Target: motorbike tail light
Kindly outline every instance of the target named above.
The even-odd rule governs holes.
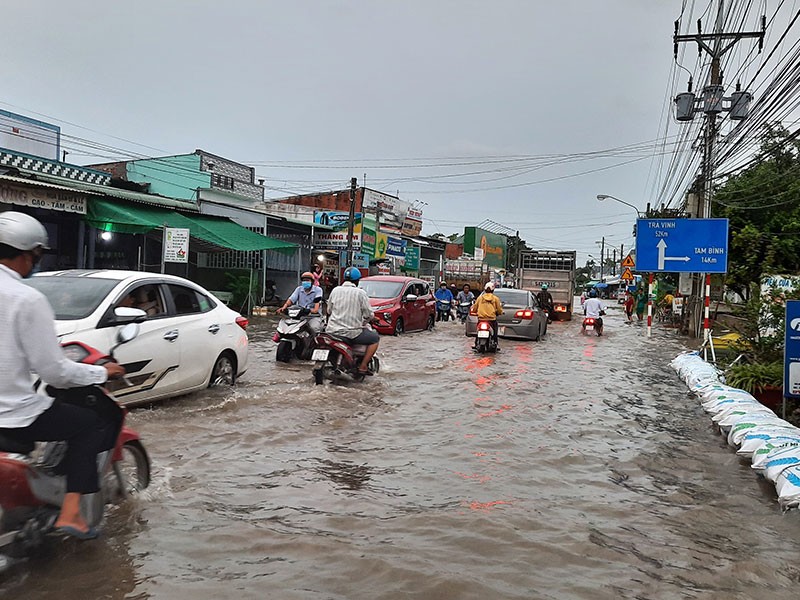
[[[516,311],[515,316],[515,318],[522,319],[532,319],[534,314],[532,310],[528,309],[523,309],[525,310],[520,310]]]
[[[558,305],[556,306],[555,307],[555,311],[560,312],[566,312],[567,310],[566,306]]]
[[[586,324],[589,325],[593,325],[595,322],[596,321],[592,318],[587,318],[585,321]]]
[[[482,321],[483,322],[479,322],[478,327],[479,330],[489,330],[490,328],[490,326],[488,322]]]
[[[237,316],[235,320],[236,324],[246,331],[249,321],[246,317],[241,316]]]

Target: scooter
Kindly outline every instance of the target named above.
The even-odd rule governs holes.
[[[309,325],[310,317],[310,309],[292,305],[286,311],[287,316],[280,321],[277,327],[277,332],[273,338],[278,344],[276,352],[276,362],[290,362],[293,357],[302,360],[310,360],[313,349],[315,333]]]
[[[603,319],[600,317],[588,317],[588,316],[583,319],[582,326],[582,334],[596,333],[597,336],[601,336],[603,329]]]
[[[443,301],[437,299],[436,303],[437,321],[445,321],[449,320],[452,316],[452,308],[455,301]]]
[[[66,488],[66,481],[62,463],[66,450],[66,442],[47,442],[38,447],[33,443],[21,443],[0,434],[0,572],[11,566],[15,557],[23,556],[43,544],[57,518]],[[150,481],[150,460],[138,434],[124,425],[126,410],[118,405],[108,390],[98,385],[93,385],[60,390],[46,385],[43,390],[58,401],[82,406],[97,412],[107,424],[107,447],[99,454],[97,463],[101,489],[97,493],[84,495],[81,499],[81,511],[88,524],[93,527],[99,524],[102,518],[105,504],[116,503],[147,487]],[[113,361],[113,349],[106,355],[85,344],[76,341],[62,344],[66,356],[77,362],[100,365]],[[118,331],[116,347],[133,339],[138,335],[138,323],[129,323]],[[144,312],[136,309],[117,308],[115,312],[122,317],[121,311]],[[44,386],[38,381],[36,388],[40,389]]]
[[[315,362],[312,374],[316,385],[322,385],[326,379],[332,382],[349,382],[362,381],[365,376],[357,371],[366,351],[367,345],[351,345],[348,340],[324,332],[317,335],[315,339],[316,346],[313,351],[311,359]],[[373,375],[378,373],[380,369],[380,362],[377,356],[373,356],[368,365],[368,369]]]
[[[497,351],[498,347],[497,341],[494,339],[493,328],[491,322],[483,320],[479,320],[477,326],[475,350],[480,353],[484,353],[489,352],[493,353]]]
[[[457,317],[463,325],[467,320],[472,303],[471,301],[463,301],[458,304],[456,311],[457,311]]]

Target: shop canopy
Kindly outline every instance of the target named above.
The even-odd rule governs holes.
[[[197,214],[182,214],[172,210],[149,205],[121,203],[102,199],[90,200],[85,219],[91,226],[104,231],[130,234],[145,233],[165,227],[184,228],[190,230],[190,236],[219,249],[245,251],[275,250],[285,253],[296,251],[297,245],[261,235],[237,224],[229,219]]]

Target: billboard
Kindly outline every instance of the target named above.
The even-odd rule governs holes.
[[[55,160],[61,160],[60,153],[60,127],[0,109],[0,147],[38,157]]]
[[[498,268],[505,268],[506,263],[507,241],[507,237],[503,235],[493,233],[478,227],[466,227],[464,231],[464,253],[470,255],[477,257],[481,255],[485,264],[491,267]]]
[[[362,210],[378,214],[380,231],[392,234],[399,234],[403,233],[403,227],[411,205],[393,196],[365,188],[362,203]]]
[[[348,229],[349,213],[345,211],[330,211],[316,210],[314,213],[314,223],[332,227],[338,231]],[[354,218],[354,233],[359,233],[361,230],[361,213],[355,213]]]

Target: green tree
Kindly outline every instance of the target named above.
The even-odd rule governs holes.
[[[715,194],[714,216],[730,219],[729,267],[725,284],[746,299],[750,298],[751,284],[760,281],[764,274],[800,274],[800,151],[799,130],[792,134],[780,125],[769,125],[761,138],[760,149],[749,167],[727,179]]]

